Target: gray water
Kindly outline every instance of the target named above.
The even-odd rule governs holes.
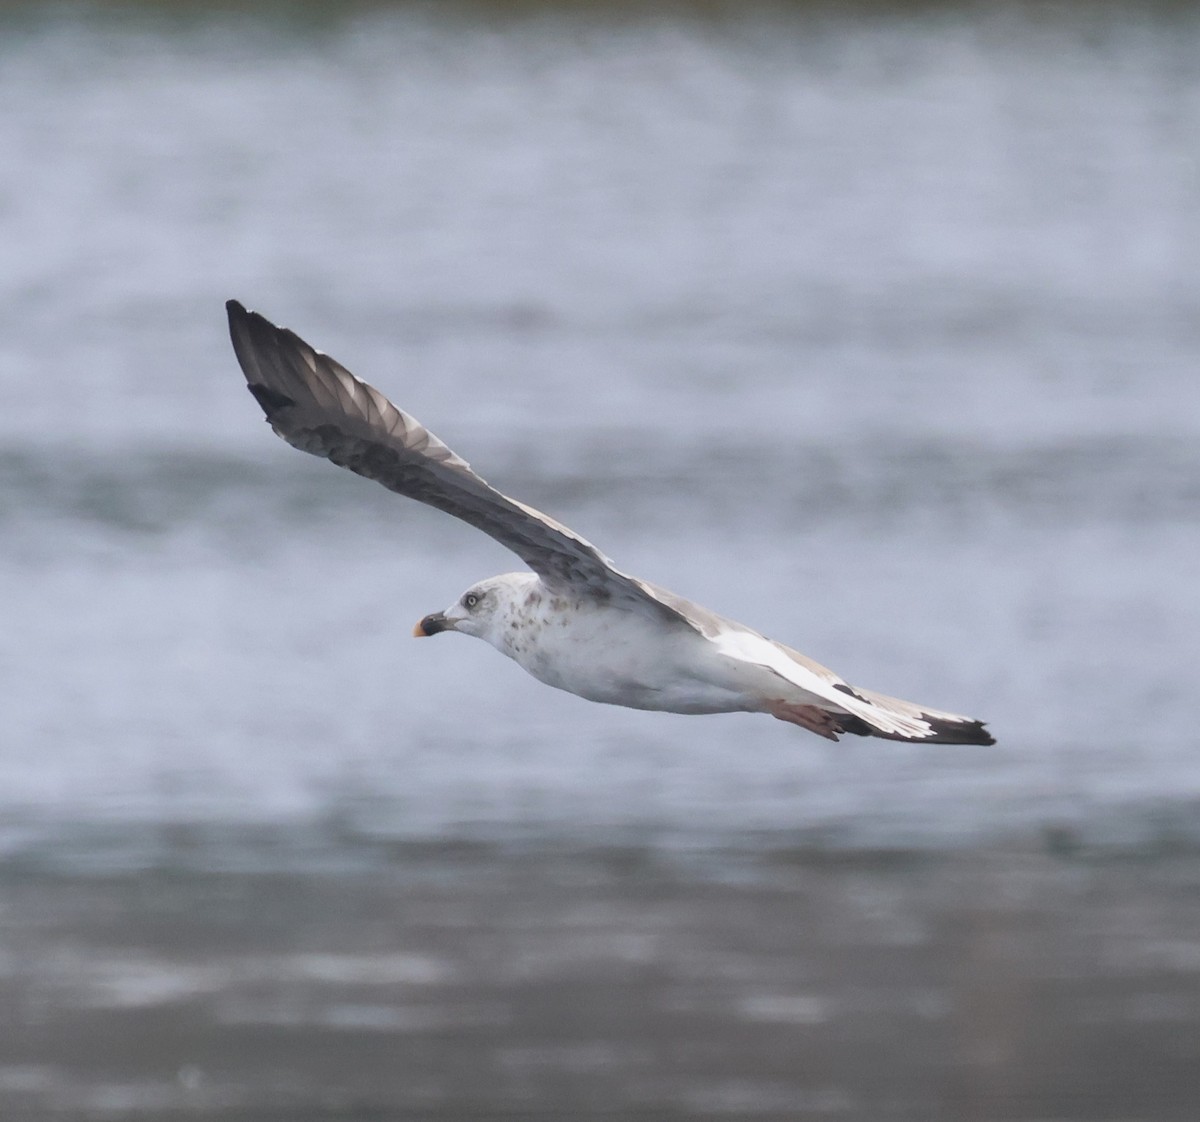
[[[0,24],[0,427],[3,732],[0,807],[8,850],[55,845],[85,829],[88,854],[153,843],[160,822],[276,825],[341,838],[579,833],[722,845],[756,833],[831,844],[952,845],[1001,833],[1066,829],[1092,843],[1134,846],[1195,829],[1200,780],[1194,712],[1200,628],[1200,370],[1200,22],[1187,9],[998,7],[990,9],[787,9],[670,14],[368,7],[322,16],[16,9]],[[479,643],[409,641],[411,622],[514,559],[478,533],[292,452],[273,439],[244,389],[225,335],[222,301],[232,295],[299,330],[421,418],[495,483],[580,530],[625,567],[790,642],[864,685],[988,719],[1000,742],[993,750],[825,742],[755,717],[685,718],[603,709],[543,688]]]
[[[1194,1119],[1200,973],[1195,914],[1200,778],[1195,712],[1200,630],[1200,16],[1178,4],[574,7],[538,6],[5,6],[0,24],[0,1111],[7,1118],[521,1118]],[[417,415],[495,484],[582,532],[624,567],[793,644],[863,685],[989,720],[993,749],[824,741],[763,716],[679,717],[601,707],[546,689],[479,642],[410,640],[411,623],[515,559],[477,532],[287,448],[266,429],[230,352],[221,304],[231,296],[294,328]]]

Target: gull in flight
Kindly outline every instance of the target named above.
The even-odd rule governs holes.
[[[835,673],[794,650],[666,590],[620,571],[593,545],[554,519],[494,489],[437,437],[375,389],[296,335],[232,300],[227,303],[231,340],[250,389],[275,433],[292,445],[461,519],[510,548],[531,570],[490,577],[473,584],[451,606],[423,617],[413,631],[419,637],[454,631],[484,639],[542,682],[590,700],[635,708],[688,714],[762,712],[835,741],[844,733],[910,742],[994,744],[982,721],[903,701],[848,684]]]

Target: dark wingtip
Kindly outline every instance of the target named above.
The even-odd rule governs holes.
[[[280,409],[297,404],[295,400],[280,392],[270,387],[260,383],[249,383],[247,387],[268,417]]]
[[[229,328],[231,337],[235,339],[240,332],[251,333],[260,331],[264,326],[272,331],[279,330],[259,313],[248,309],[236,299],[229,299],[225,303]]]
[[[233,334],[238,324],[243,323],[250,318],[251,314],[240,302],[234,299],[228,299],[225,304],[228,322],[231,334]]]
[[[996,744],[995,738],[987,729],[982,721],[955,722],[937,719],[930,719],[930,724],[934,734],[931,738],[932,742],[966,744],[988,746]]]
[[[911,736],[902,734],[881,732],[860,717],[847,714],[839,716],[839,731],[856,735],[921,744],[962,744],[988,746],[996,744],[996,740],[981,721],[952,721],[925,715],[924,719],[929,723],[931,731],[928,736]]]
[[[997,743],[996,738],[981,725],[979,727],[971,730],[972,734],[970,739],[965,741],[966,743],[987,746],[995,745]]]
[[[251,391],[268,417],[280,408],[295,404],[294,400],[267,384],[276,380],[272,375],[272,356],[278,350],[280,330],[258,313],[247,310],[237,299],[226,300],[229,333],[233,348]]]

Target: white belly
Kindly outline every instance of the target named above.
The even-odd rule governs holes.
[[[700,714],[760,709],[761,701],[751,687],[760,669],[723,657],[709,641],[685,626],[671,626],[637,612],[591,604],[569,605],[545,603],[506,630],[498,647],[542,682],[594,701],[642,709]]]

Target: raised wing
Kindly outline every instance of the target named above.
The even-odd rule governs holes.
[[[654,611],[659,617],[695,627],[686,616],[657,597],[646,584],[617,570],[593,545],[550,517],[507,496],[490,486],[460,457],[410,415],[395,407],[385,396],[289,330],[231,300],[226,303],[232,344],[250,388],[275,432],[295,448],[326,458],[391,490],[460,518],[512,550],[549,585],[569,595],[626,603]]]

